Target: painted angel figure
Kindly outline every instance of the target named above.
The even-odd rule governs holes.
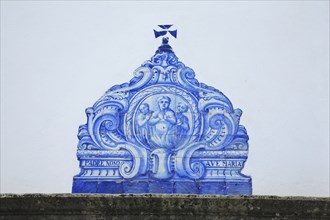
[[[137,129],[138,133],[137,135],[140,140],[144,144],[149,145],[149,132],[148,121],[150,120],[152,113],[152,111],[150,111],[149,104],[143,102],[139,108],[139,113],[137,116]]]
[[[180,144],[185,139],[188,132],[190,128],[189,123],[188,117],[183,114],[188,111],[188,106],[185,104],[181,102],[179,102],[177,106],[177,112],[176,116],[177,120],[177,130],[176,132],[177,144]]]

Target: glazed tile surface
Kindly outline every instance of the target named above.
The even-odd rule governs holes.
[[[248,137],[245,127],[239,124],[242,113],[241,109],[234,109],[229,99],[219,90],[198,81],[193,70],[179,61],[168,42],[168,37],[164,37],[162,44],[151,58],[135,70],[133,78],[127,83],[113,86],[91,107],[86,109],[87,123],[79,127],[77,156],[80,163],[81,172],[74,177],[72,193],[161,193],[170,194],[174,193],[195,194],[250,195],[252,191],[252,181],[250,177],[241,173],[248,154]],[[166,35],[165,31],[170,27],[164,25],[161,33],[155,32],[156,37]],[[171,35],[176,37],[176,33],[172,31]]]

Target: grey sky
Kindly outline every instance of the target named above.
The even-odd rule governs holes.
[[[158,24],[173,23],[178,30],[178,39],[169,41],[180,61],[195,70],[198,80],[221,90],[232,102],[235,108],[241,108],[243,112],[241,123],[246,126],[250,139],[250,150],[244,173],[253,176],[253,194],[329,196],[329,1],[229,1],[205,2],[169,2],[43,1],[1,1],[1,192],[23,193],[32,192],[71,192],[72,176],[79,172],[76,156],[77,133],[79,125],[86,122],[84,110],[91,105],[111,86],[129,81],[138,66],[153,55],[160,43],[160,39],[154,39],[152,30]]]

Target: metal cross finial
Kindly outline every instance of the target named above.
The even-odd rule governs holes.
[[[169,28],[170,28],[174,25],[157,25],[163,30],[159,31],[156,31],[154,28],[154,32],[155,38],[158,38],[160,36],[164,36],[168,33],[170,33],[170,35],[171,35],[175,38],[177,38],[177,30],[169,30]]]

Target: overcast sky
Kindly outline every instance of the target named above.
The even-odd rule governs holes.
[[[259,195],[274,195],[329,196],[329,1],[244,1],[180,2],[60,1],[1,1],[1,193],[64,193],[71,192],[72,177],[79,172],[76,150],[78,126],[86,122],[85,108],[90,107],[112,85],[127,82],[133,77],[134,70],[153,55],[162,40],[154,38],[152,29],[158,24],[174,24],[178,31],[178,38],[169,41],[180,61],[195,70],[197,79],[222,91],[232,102],[235,108],[243,109],[241,122],[247,129],[250,139],[250,152],[243,173],[253,177],[253,193]]]

